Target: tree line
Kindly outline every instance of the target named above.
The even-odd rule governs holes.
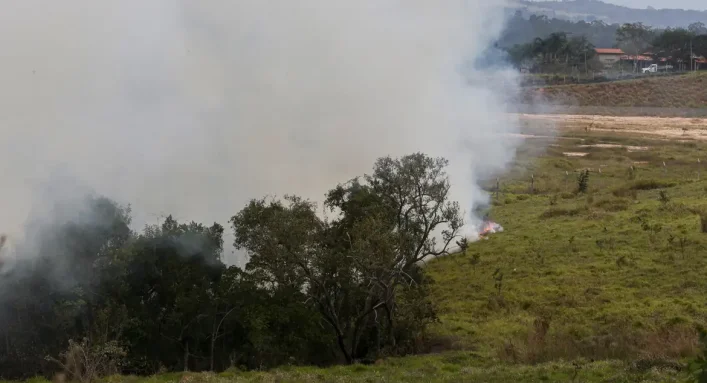
[[[614,42],[609,47],[621,48],[628,56],[649,55],[654,59],[670,64],[677,69],[693,69],[694,57],[707,56],[707,27],[702,23],[693,23],[687,28],[654,29],[641,23],[625,23],[614,30]],[[592,69],[603,69],[602,65],[593,59],[596,55],[595,46],[586,35],[569,35],[568,32],[560,31],[551,33],[543,38],[539,37],[528,43],[516,44],[505,49],[510,62],[517,68],[527,68],[535,72],[564,72],[570,69],[585,71]],[[634,70],[638,70],[637,61],[633,61]]]
[[[428,344],[427,325],[436,320],[436,310],[429,298],[430,282],[420,264],[425,258],[447,254],[452,246],[467,246],[459,234],[463,222],[459,205],[449,199],[450,184],[445,169],[448,161],[418,153],[398,158],[386,157],[376,160],[372,173],[338,185],[327,193],[323,205],[327,212],[323,218],[315,204],[298,196],[254,199],[228,221],[235,235],[234,246],[249,255],[244,268],[222,264],[224,226],[216,223],[209,226],[194,222],[178,222],[170,216],[158,225],[150,225],[139,231],[131,230],[131,210],[103,197],[89,197],[78,218],[51,225],[37,224],[31,233],[32,245],[17,247],[20,262],[3,273],[0,283],[0,371],[2,378],[20,378],[63,371],[82,381],[113,373],[150,374],[162,371],[191,370],[255,369],[287,364],[323,365],[372,360],[380,357],[425,351]]]
[[[551,72],[562,72],[568,68],[573,68],[585,71],[588,69],[590,61],[594,58],[595,54],[594,45],[584,36],[573,36],[569,37],[565,32],[556,32],[551,34],[546,38],[537,38],[531,43],[516,45],[507,49],[508,57],[512,64],[518,68],[528,68],[532,71]],[[592,62],[592,68],[597,66]]]

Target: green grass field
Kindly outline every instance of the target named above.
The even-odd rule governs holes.
[[[372,382],[477,382],[496,383],[519,382],[612,382],[616,383],[631,382],[685,382],[685,374],[664,368],[641,368],[633,367],[617,361],[603,361],[588,363],[553,362],[536,365],[516,365],[492,363],[482,363],[475,354],[458,352],[438,355],[392,358],[373,366],[354,365],[350,366],[339,366],[325,369],[306,367],[281,368],[264,372],[242,372],[231,370],[218,374],[208,373],[171,373],[148,377],[116,376],[103,379],[107,383],[193,383],[260,382],[264,383],[297,382],[305,383],[314,382]],[[42,377],[28,381],[32,383],[48,383]]]
[[[108,382],[145,383],[156,383],[177,382],[188,383],[211,382],[369,382],[484,382],[492,383],[525,382],[675,382],[684,381],[684,376],[674,371],[663,369],[640,370],[627,368],[619,362],[597,362],[577,367],[570,363],[548,363],[536,366],[479,364],[472,354],[453,353],[444,355],[390,359],[376,366],[343,366],[326,369],[306,368],[285,368],[267,372],[254,372],[240,373],[236,371],[229,371],[219,374],[168,374],[147,378],[117,377],[107,379]]]
[[[698,179],[698,158],[705,148],[703,144],[637,139],[616,136],[588,135],[560,139],[528,167],[522,153],[510,175],[501,180],[501,191],[495,199],[491,216],[507,230],[473,245],[466,254],[437,260],[428,266],[436,282],[435,295],[441,314],[440,332],[456,339],[460,346],[475,350],[488,358],[496,357],[530,363],[577,357],[600,359],[678,359],[695,354],[697,345],[695,325],[704,324],[706,316],[707,262],[704,256],[707,234],[702,233],[699,211],[707,209],[707,182]],[[588,193],[576,194],[578,172],[590,168]],[[586,146],[606,143],[641,147],[646,150],[629,151],[625,148]],[[585,157],[567,158],[562,152],[585,152]],[[530,191],[530,174],[535,175],[534,192]],[[492,274],[497,270],[504,275],[500,282]]]
[[[261,372],[228,371],[221,374],[167,374],[148,378],[114,377],[107,380],[115,382],[382,382],[390,381],[433,382],[686,382],[685,362],[700,351],[696,327],[707,321],[707,233],[703,233],[699,212],[707,210],[707,168],[698,176],[698,158],[705,155],[706,143],[670,141],[581,131],[552,139],[529,139],[509,172],[500,179],[500,192],[494,193],[491,217],[505,227],[505,231],[470,245],[468,252],[430,261],[427,268],[434,280],[433,294],[441,319],[430,331],[444,352],[429,355],[387,359],[370,366],[358,365],[327,368],[293,367]],[[588,192],[577,193],[579,172],[589,168]],[[584,157],[566,157],[565,152],[588,153]],[[489,189],[495,188],[496,180],[489,181]]]

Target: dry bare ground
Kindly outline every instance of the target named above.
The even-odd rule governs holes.
[[[518,114],[521,121],[535,128],[550,127],[565,131],[600,131],[638,135],[655,138],[698,140],[707,140],[707,118],[652,117],[620,116],[580,115],[546,114]]]

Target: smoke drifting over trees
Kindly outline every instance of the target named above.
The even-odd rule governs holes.
[[[517,130],[514,119],[505,113],[517,89],[515,72],[500,67],[475,65],[503,28],[503,1],[347,1],[308,0],[296,2],[232,1],[123,1],[110,4],[90,1],[50,2],[30,0],[7,5],[0,18],[4,57],[0,108],[4,133],[0,148],[0,170],[3,174],[1,231],[8,232],[15,246],[16,275],[4,282],[3,315],[15,327],[3,354],[16,375],[47,370],[34,360],[42,354],[58,355],[71,338],[90,337],[83,346],[104,356],[104,345],[117,345],[130,355],[126,370],[147,374],[162,363],[172,368],[210,368],[206,363],[190,364],[194,354],[219,369],[227,365],[232,345],[243,344],[238,362],[249,365],[282,363],[290,356],[300,363],[329,363],[341,360],[341,349],[348,361],[385,350],[395,353],[415,351],[434,310],[426,310],[424,273],[410,262],[384,290],[361,292],[361,271],[351,264],[345,311],[356,327],[337,352],[336,336],[321,332],[322,316],[300,286],[274,283],[263,289],[263,273],[255,266],[227,269],[217,259],[221,250],[234,242],[220,223],[207,226],[187,221],[224,223],[257,197],[290,193],[319,202],[330,187],[364,173],[377,158],[421,152],[450,159],[447,169],[452,185],[442,200],[458,201],[472,225],[471,209],[487,201],[477,182],[498,172],[513,158],[516,142],[503,135]],[[389,324],[376,328],[369,318],[385,308]],[[403,271],[413,283],[392,299],[392,288],[402,283]],[[24,295],[5,294],[23,283],[31,284]],[[371,256],[371,243],[359,242],[357,250]],[[350,216],[348,224],[365,233],[365,225]],[[390,205],[371,205],[379,214],[390,213]],[[256,257],[260,248],[235,241]],[[396,231],[383,216],[379,229]],[[343,252],[350,250],[337,236],[335,247]],[[330,269],[322,264],[322,279]],[[390,281],[377,274],[376,281]]]
[[[513,121],[503,114],[505,97],[514,93],[514,75],[502,70],[480,72],[462,64],[474,61],[503,28],[503,15],[498,2],[450,0],[442,3],[373,1],[339,2],[316,0],[295,3],[248,1],[175,2],[171,1],[101,3],[81,1],[59,3],[31,0],[13,4],[0,17],[5,61],[0,73],[4,135],[0,148],[0,165],[6,186],[0,192],[4,204],[0,228],[17,237],[32,205],[52,197],[52,193],[36,194],[59,169],[69,181],[133,206],[136,228],[170,214],[187,219],[223,222],[254,195],[296,193],[319,201],[329,186],[364,172],[377,157],[421,151],[450,158],[455,196],[466,210],[484,198],[473,184],[479,177],[502,168],[512,155],[514,147],[497,135],[516,129]],[[473,82],[470,87],[460,75],[461,67]]]

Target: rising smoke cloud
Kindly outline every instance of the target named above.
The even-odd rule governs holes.
[[[0,17],[3,63],[0,73],[0,118],[4,135],[0,141],[0,169],[2,176],[0,230],[21,239],[29,214],[53,199],[71,205],[71,187],[78,185],[132,206],[137,227],[169,213],[179,219],[224,223],[251,198],[292,192],[318,201],[330,187],[370,170],[376,157],[420,151],[449,158],[454,197],[468,212],[487,201],[477,182],[502,170],[513,157],[517,143],[502,135],[517,131],[517,120],[505,113],[517,89],[514,72],[475,65],[503,28],[503,0],[345,0],[311,0],[289,1],[238,0],[184,1],[167,0],[98,2],[90,0],[47,1],[25,0],[6,3]],[[46,193],[58,187],[62,193]]]

